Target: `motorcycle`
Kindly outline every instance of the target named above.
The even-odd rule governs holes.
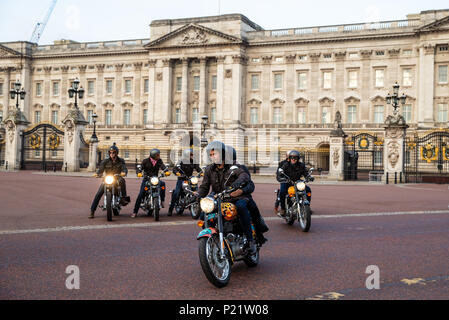
[[[112,215],[118,216],[122,207],[121,203],[122,201],[122,195],[118,180],[119,174],[109,174],[103,177],[104,191],[104,202],[103,206],[99,206],[100,209],[107,212],[107,221],[112,221]]]
[[[146,180],[145,187],[145,192],[142,198],[140,206],[144,211],[146,211],[148,216],[154,216],[155,221],[159,221],[159,214],[161,206],[161,197],[160,195],[161,191],[160,180],[161,178],[170,176],[171,173],[167,170],[165,170],[158,176],[151,176],[145,175],[144,179]],[[142,169],[139,164],[138,171]],[[140,177],[143,175],[139,172],[138,176]]]
[[[248,252],[247,243],[248,241],[244,235],[238,216],[236,207],[233,203],[229,202],[231,193],[240,188],[230,188],[225,189],[223,192],[203,198],[200,202],[200,207],[204,214],[204,220],[200,220],[197,225],[204,229],[198,234],[197,239],[199,242],[199,256],[201,267],[207,278],[213,285],[220,288],[226,286],[230,279],[232,265],[237,261],[243,260],[248,267],[254,267],[258,265],[259,261],[259,253],[260,247],[258,244],[256,253],[252,255]],[[252,227],[254,240],[257,238],[253,224]],[[234,165],[231,170],[238,169]]]
[[[188,208],[193,219],[198,219],[200,215],[200,209],[198,201],[196,201],[196,197],[192,194],[198,190],[199,178],[203,175],[202,173],[196,176],[187,177],[187,176],[182,170],[180,165],[177,166],[178,171],[177,176],[184,178],[181,191],[180,192],[177,203],[175,205],[175,211],[178,215],[182,215],[185,209]]]
[[[293,184],[288,189],[288,194],[285,200],[286,208],[285,217],[286,223],[292,226],[296,219],[298,221],[303,232],[308,232],[311,226],[311,214],[310,203],[307,198],[306,185],[309,182],[314,181],[314,179],[311,175],[314,169],[315,168],[311,168],[306,178],[296,181],[292,181],[284,172],[281,167],[278,171],[280,175],[281,175],[286,179],[289,184]]]

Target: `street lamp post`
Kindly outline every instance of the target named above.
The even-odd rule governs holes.
[[[16,109],[19,110],[19,96],[21,100],[23,100],[25,99],[26,91],[25,93],[23,86],[21,90],[21,83],[17,80],[15,84],[14,82],[14,89],[13,89],[10,91],[10,95],[11,99],[16,99]]]
[[[396,82],[393,86],[393,93],[391,96],[390,93],[387,94],[386,99],[387,104],[391,104],[394,109],[393,112],[393,116],[397,118],[398,113],[399,101],[401,102],[402,106],[404,106],[406,102],[407,97],[404,93],[403,95],[399,97],[399,91],[400,85]]]
[[[98,142],[98,138],[96,134],[96,124],[98,115],[95,112],[92,116],[92,120],[94,125],[92,137],[91,135],[91,141],[94,142]]]
[[[203,148],[204,148],[207,146],[208,142],[207,138],[205,136],[205,132],[208,125],[208,117],[207,115],[203,115],[202,117],[201,126],[201,139],[200,158],[200,166],[201,164]]]
[[[78,109],[78,102],[77,98],[82,99],[84,95],[84,91],[86,91],[81,87],[83,86],[79,87],[80,82],[77,77],[73,82],[71,87],[70,87],[68,91],[70,99],[71,98],[75,97],[75,108]]]

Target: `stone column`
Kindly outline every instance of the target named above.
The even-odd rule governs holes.
[[[8,109],[10,97],[9,92],[10,88],[11,76],[10,77],[12,67],[7,67],[2,70],[5,74],[5,81],[3,87],[3,116],[5,119],[8,112]]]
[[[242,101],[245,97],[245,93],[243,89],[245,81],[245,76],[244,67],[246,63],[247,57],[241,55],[237,55],[232,57],[233,61],[231,72],[232,81],[231,92],[229,92],[230,96],[232,97],[230,101],[231,102],[230,109],[229,120],[232,125],[240,124],[242,119]]]
[[[403,160],[404,150],[404,140],[406,136],[406,130],[409,126],[404,123],[387,123],[387,126],[385,128],[384,151],[384,175],[383,180],[387,182],[387,175],[389,184],[390,183],[395,181],[395,173],[398,183],[400,180],[400,175],[403,171],[404,159]]]
[[[200,60],[200,82],[199,103],[199,115],[200,119],[205,113],[206,108],[207,90],[207,75],[206,70],[207,60],[205,57],[201,57]]]
[[[216,102],[216,122],[218,123],[222,123],[223,119],[224,105],[224,76],[225,78],[224,69],[224,64],[226,57],[224,56],[220,56],[218,57],[217,58],[217,81]]]
[[[187,116],[188,95],[188,65],[189,63],[188,58],[183,58],[181,59],[182,63],[182,79],[181,100],[181,123],[187,123],[188,115]]]
[[[428,44],[419,48],[419,75],[418,79],[419,84],[418,86],[419,90],[418,95],[418,126],[427,128],[433,127],[434,119],[434,83],[435,71],[434,73],[435,65],[435,45]]]
[[[283,92],[286,92],[286,107],[284,111],[283,119],[285,119],[284,123],[295,123],[296,121],[295,117],[294,104],[293,99],[294,101],[294,93],[296,92],[295,81],[295,68],[296,54],[292,53],[285,56],[287,66],[286,75],[286,90]]]
[[[156,68],[157,60],[153,59],[151,59],[147,62],[149,62],[149,69],[148,73],[149,83],[148,106],[148,112],[147,127],[150,128],[154,128],[155,110],[156,88]]]
[[[335,117],[334,124],[334,128],[330,134],[330,142],[329,173],[328,178],[332,180],[336,180],[340,181],[344,180],[344,139],[346,135],[342,129],[341,120],[341,113],[337,110]]]
[[[134,98],[135,104],[133,109],[131,118],[132,120],[131,124],[139,125],[143,123],[143,111],[141,103],[141,98],[143,90],[144,92],[142,85],[142,78],[141,74],[143,63],[139,62],[135,63],[134,62],[135,77],[133,80],[133,84],[134,90],[132,90],[132,94]]]
[[[163,65],[162,78],[163,83],[162,88],[162,104],[161,109],[156,111],[162,113],[162,123],[166,126],[171,123],[172,105],[172,82],[173,72],[170,58],[162,60]],[[181,122],[186,121],[186,118],[182,119],[181,118]],[[187,104],[186,102],[185,108],[187,108]],[[181,115],[184,115],[183,111]]]
[[[21,164],[22,138],[22,133],[27,127],[30,124],[25,117],[23,113],[20,110],[16,109],[9,113],[8,116],[4,122],[6,131],[5,134],[5,164],[8,163],[8,170],[18,170],[21,168]]]
[[[271,91],[271,70],[272,56],[262,56],[262,73],[261,77],[262,77],[260,85],[260,90],[262,98],[261,113],[261,123],[271,123],[270,115],[271,111],[270,93]]]
[[[81,112],[77,108],[69,111],[67,115],[62,122],[64,129],[64,166],[67,165],[67,172],[78,172],[80,168],[79,157],[79,151],[81,143],[81,139],[80,134],[83,133],[85,128],[88,123],[85,119]]]
[[[91,137],[89,148],[89,164],[88,169],[87,171],[91,172],[95,172],[96,170],[96,166],[98,159],[98,138],[94,137],[92,139]]]

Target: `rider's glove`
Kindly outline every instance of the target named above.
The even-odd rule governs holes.
[[[126,175],[126,173],[125,172],[121,172],[120,175],[121,177],[125,177]]]

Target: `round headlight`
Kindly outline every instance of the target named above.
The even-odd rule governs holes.
[[[200,205],[201,209],[204,213],[208,214],[212,212],[214,212],[213,211],[215,207],[215,202],[213,199],[209,198],[203,198],[202,200],[201,198]]]
[[[159,183],[159,179],[156,177],[152,177],[150,181],[152,185],[158,185]]]
[[[198,178],[196,177],[192,177],[190,180],[191,184],[195,185],[198,184]]]
[[[306,187],[306,184],[303,182],[298,182],[296,185],[297,189],[300,191],[304,191]]]
[[[114,181],[114,177],[112,176],[106,176],[105,181],[105,183],[109,185],[113,183]]]

